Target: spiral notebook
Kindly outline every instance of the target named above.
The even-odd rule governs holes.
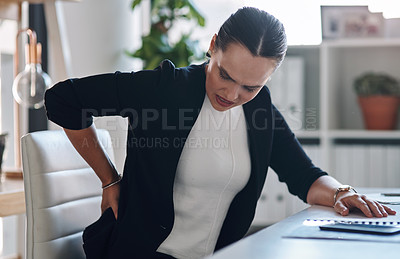
[[[353,232],[333,231],[325,231],[320,229],[321,226],[325,226],[331,224],[337,223],[341,223],[351,225],[351,224],[375,226],[387,226],[400,227],[400,220],[384,220],[375,218],[371,219],[341,219],[333,218],[331,219],[308,219],[304,221],[302,225],[286,235],[282,236],[285,238],[315,239],[345,240],[358,241],[386,242],[393,243],[400,243],[400,234],[386,235],[379,235],[371,233],[357,233]]]
[[[355,223],[351,222],[347,223],[343,222],[335,222],[319,226],[320,230],[331,231],[335,231],[346,232],[366,234],[385,235],[392,235],[400,233],[400,224],[394,224],[394,222],[390,222],[390,224],[375,224]]]

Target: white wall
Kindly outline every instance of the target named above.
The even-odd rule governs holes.
[[[139,9],[134,12],[130,9],[131,0],[115,0],[111,1],[97,0],[85,0],[78,3],[68,2],[58,2],[56,5],[58,17],[60,19],[60,24],[64,26],[65,31],[60,31],[63,35],[62,39],[67,41],[65,46],[69,46],[70,60],[70,64],[68,77],[82,77],[95,74],[119,71],[130,71],[139,67],[138,63],[124,53],[124,50],[132,50],[140,47],[140,38],[142,25],[140,11]],[[98,119],[94,120],[98,128],[105,128],[109,130],[112,138],[115,149],[116,165],[118,170],[122,172],[123,164],[125,156],[126,133],[127,123],[123,118],[116,117]],[[50,65],[61,61],[55,60],[50,60]],[[55,128],[54,123],[49,128]]]
[[[197,7],[199,11],[205,18],[205,27],[199,27],[193,28],[194,22],[190,23],[186,21],[180,21],[176,23],[170,32],[170,39],[173,43],[179,40],[182,32],[187,33],[192,32],[191,36],[195,40],[199,40],[199,45],[202,51],[207,51],[212,38],[214,34],[218,33],[219,28],[228,17],[233,13],[237,11],[237,9],[246,5],[246,0],[217,0],[219,1],[211,0],[193,0],[192,3]],[[205,60],[201,60],[195,63],[200,63]]]
[[[85,0],[78,3],[68,2],[57,3],[57,11],[62,13],[65,19],[66,33],[70,49],[72,65],[72,73],[70,76],[78,77],[107,72],[112,72],[116,70],[131,70],[133,67],[132,59],[126,56],[123,52],[124,49],[130,50],[140,45],[141,25],[140,12],[133,13],[130,8],[131,0],[115,0],[111,1]]]

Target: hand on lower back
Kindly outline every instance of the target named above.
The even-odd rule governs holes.
[[[102,214],[107,208],[111,207],[114,213],[116,220],[118,216],[118,204],[120,192],[120,187],[119,183],[103,190],[101,206],[101,208]]]

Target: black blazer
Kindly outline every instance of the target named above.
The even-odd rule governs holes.
[[[132,73],[105,74],[79,79],[71,79],[57,84],[46,92],[45,101],[48,118],[63,127],[71,129],[81,129],[92,125],[92,116],[120,115],[129,119],[127,154],[121,188],[118,216],[116,222],[111,210],[106,211],[100,220],[86,229],[84,235],[84,247],[88,258],[149,258],[170,233],[174,224],[173,187],[177,165],[186,139],[199,114],[205,95],[205,64],[176,69],[171,62],[166,59],[157,69]],[[278,175],[280,180],[286,183],[291,193],[297,195],[306,202],[308,189],[315,180],[326,173],[315,167],[305,153],[278,110],[272,105],[269,90],[265,86],[254,99],[243,106],[247,127],[251,160],[251,174],[248,183],[235,197],[230,206],[218,239],[216,250],[241,239],[247,231],[253,219],[257,202],[260,195],[266,178],[268,167],[273,168]]]

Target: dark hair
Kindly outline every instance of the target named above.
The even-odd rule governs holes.
[[[287,43],[286,36],[283,24],[271,14],[253,7],[243,7],[229,17],[220,28],[215,43],[216,48],[225,51],[230,43],[239,43],[246,47],[254,56],[273,58],[277,60],[277,68],[283,60],[285,56],[287,48]]]

